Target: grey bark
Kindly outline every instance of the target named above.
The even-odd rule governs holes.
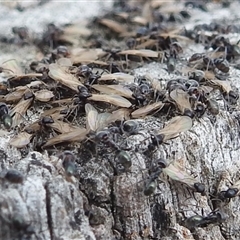
[[[202,196],[198,193],[192,193],[183,185],[170,180],[161,173],[157,191],[151,196],[147,197],[142,193],[144,181],[147,177],[146,166],[159,157],[163,157],[170,161],[181,161],[186,171],[196,177],[199,181],[204,182],[208,192],[212,193],[215,187],[219,191],[227,189],[231,184],[228,180],[233,181],[238,180],[239,168],[239,133],[238,110],[231,114],[223,110],[212,122],[207,116],[194,122],[193,128],[186,133],[164,145],[160,145],[156,152],[148,156],[141,153],[147,145],[142,143],[149,137],[149,131],[162,126],[161,120],[150,118],[145,121],[141,121],[142,129],[138,135],[127,136],[127,145],[131,148],[132,166],[130,172],[122,173],[114,177],[110,162],[114,157],[115,153],[110,151],[106,154],[99,152],[98,159],[94,158],[84,159],[83,155],[77,157],[80,164],[78,168],[79,177],[69,179],[65,176],[58,158],[40,154],[36,152],[29,154],[26,158],[14,161],[11,167],[23,173],[25,177],[23,183],[18,184],[9,182],[3,178],[1,182],[1,193],[0,197],[1,213],[1,239],[150,239],[151,235],[157,239],[195,239],[187,228],[182,226],[183,217],[182,211],[187,218],[196,214],[201,215],[203,210],[205,215],[210,213],[212,208],[208,196]],[[235,197],[224,208],[224,213],[228,215],[222,227],[211,225],[205,229],[197,228],[195,234],[201,239],[225,239],[223,235],[225,231],[232,235],[230,239],[239,239],[239,198]],[[1,159],[1,167],[7,167],[10,154]],[[138,152],[133,151],[136,147]],[[223,179],[219,178],[224,175]]]

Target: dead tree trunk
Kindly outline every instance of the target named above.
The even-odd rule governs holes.
[[[152,239],[240,239],[239,218],[239,198],[235,197],[221,209],[227,217],[223,224],[211,224],[204,228],[197,227],[192,233],[185,226],[185,218],[195,215],[207,216],[214,208],[212,199],[217,198],[217,192],[228,189],[232,182],[238,180],[239,168],[239,111],[231,113],[223,110],[215,119],[211,119],[207,116],[195,121],[192,129],[158,148],[154,153],[142,154],[147,142],[149,137],[149,129],[163,126],[161,121],[151,118],[145,121],[141,120],[142,130],[136,135],[127,136],[125,145],[131,148],[132,165],[130,171],[114,175],[111,162],[114,161],[114,152],[105,149],[105,153],[98,151],[99,158],[91,158],[88,153],[78,155],[79,169],[79,175],[75,178],[69,179],[64,176],[58,168],[57,159],[35,152],[22,159],[13,151],[2,152],[1,165],[3,169],[8,165],[9,159],[13,163],[12,167],[23,173],[24,179],[22,183],[13,183],[11,179],[7,180],[3,177],[1,181],[1,193],[0,198],[1,212],[0,216],[1,226],[1,239]],[[157,189],[149,198],[143,194],[143,185],[148,176],[147,167],[161,156],[171,162],[178,161],[184,170],[206,185],[206,196],[193,192],[183,184],[169,179],[164,174],[160,174]]]

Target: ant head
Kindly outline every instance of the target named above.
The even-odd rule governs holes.
[[[152,144],[155,146],[157,146],[163,143],[164,137],[164,135],[162,134],[156,135],[152,134],[151,136]]]
[[[166,168],[168,165],[166,160],[162,158],[159,158],[157,161],[157,165],[161,168]]]
[[[202,183],[194,183],[194,188],[195,188],[197,192],[202,193],[200,194],[205,195],[205,185]]]
[[[235,197],[239,190],[236,188],[230,188],[226,191],[225,192],[224,197],[227,198],[231,198]]]

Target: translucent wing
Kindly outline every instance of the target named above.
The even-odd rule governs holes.
[[[48,140],[43,146],[43,147],[47,147],[62,143],[69,142],[79,142],[83,141],[86,137],[86,136],[89,131],[84,128],[79,128],[67,133],[60,134],[52,138],[48,139]]]
[[[41,114],[41,118],[45,116],[51,116],[54,120],[58,120],[62,118],[69,113],[74,110],[75,106],[62,106],[58,107],[52,108],[48,110],[46,110]]]
[[[24,77],[40,77],[43,75],[40,73],[31,73],[25,74],[22,70],[18,63],[15,59],[10,59],[12,60],[6,61],[6,62],[2,64],[3,71],[5,72],[7,76],[12,77],[15,79],[20,79]]]
[[[22,75],[24,74],[21,68],[18,63],[15,59],[10,59],[12,60],[9,60],[3,63],[1,67],[7,70],[10,76],[15,76]]]
[[[54,96],[53,92],[46,89],[42,89],[44,90],[40,90],[34,93],[35,97],[38,101],[45,102],[49,102]]]
[[[153,78],[148,74],[145,75],[145,76],[147,80],[151,83],[153,89],[159,91],[160,93],[163,89],[161,85],[161,83],[158,79],[154,78]]]
[[[110,80],[108,81],[115,80],[121,82],[130,83],[134,83],[134,76],[132,75],[120,72],[116,73],[110,74],[103,74],[99,80],[100,81],[106,81]]]
[[[108,119],[110,118],[111,114],[109,113],[100,113],[99,115],[98,111],[90,104],[88,102],[85,106],[85,110],[87,115],[87,129],[95,132],[102,129],[109,124]]]
[[[12,126],[14,127],[19,125],[24,119],[23,117],[28,109],[31,105],[33,101],[34,100],[33,95],[30,97],[26,99],[24,94],[24,96],[15,107],[11,110],[10,115],[13,116],[13,122]]]
[[[98,115],[96,125],[96,129],[95,131],[101,130],[102,129],[108,125],[109,123],[108,119],[110,119],[111,115],[111,113],[101,113],[99,114]]]
[[[189,96],[187,92],[186,92],[181,89],[176,89],[172,91],[171,91],[170,95],[171,99],[173,99],[176,103],[179,109],[183,114],[185,110],[185,109],[189,109],[189,110],[191,109],[191,105],[189,100]]]
[[[120,55],[133,55],[141,57],[152,58],[158,58],[158,52],[152,50],[146,49],[140,49],[138,50],[132,49],[128,50],[125,50],[118,53]]]
[[[106,53],[101,49],[99,48],[94,49],[78,48],[75,49],[73,49],[71,53],[71,58],[74,64],[79,63],[83,63],[87,64],[88,63],[94,62],[102,55]]]
[[[110,117],[109,115],[109,117],[107,121],[109,122],[107,123],[111,123],[117,121],[117,120],[122,121],[130,119],[130,110],[126,108],[121,108],[113,112],[112,113]]]
[[[71,67],[72,65],[72,63],[70,59],[68,58],[61,58],[57,60],[57,64],[62,67]]]
[[[119,85],[102,85],[94,84],[96,85],[92,85],[91,87],[100,92],[107,94],[113,94],[118,95],[129,98],[134,99],[133,97],[133,93],[130,89],[125,86]]]
[[[164,105],[164,103],[160,102],[155,102],[157,103],[150,104],[146,106],[140,108],[132,112],[131,115],[134,118],[142,118],[149,114],[150,113],[155,110],[161,110]]]
[[[51,128],[55,130],[56,132],[61,133],[66,133],[71,132],[78,129],[78,127],[74,126],[73,126],[68,123],[62,122],[64,121],[56,120],[54,118],[54,123],[49,124]]]
[[[186,116],[177,116],[173,118],[169,121],[169,122],[164,128],[157,132],[157,134],[163,134],[164,136],[164,140],[170,139],[174,137],[178,136],[179,133],[184,132],[188,130],[192,127],[193,123],[192,119],[190,117]]]
[[[18,148],[22,148],[28,145],[30,142],[33,135],[31,134],[26,133],[28,132],[22,132],[20,133],[12,139],[10,140],[9,144],[14,147]]]
[[[232,88],[229,81],[214,80],[210,80],[210,82],[212,85],[216,85],[220,87],[224,91],[228,93],[232,90]]]
[[[195,179],[186,172],[184,171],[175,163],[173,166],[173,164],[169,164],[169,166],[165,168],[162,169],[162,171],[166,174],[173,180],[181,182],[189,186],[189,187],[194,189],[194,183],[197,183],[196,179]]]
[[[99,22],[103,25],[107,27],[113,31],[120,34],[123,33],[127,32],[127,29],[122,25],[124,24],[121,24],[113,20],[109,19],[101,19]]]
[[[20,86],[16,88],[15,91],[11,92],[6,95],[5,95],[3,99],[1,99],[1,101],[8,102],[6,103],[11,102],[16,102],[20,101],[24,94],[27,90],[27,87]]]
[[[98,112],[91,104],[87,103],[86,105],[85,103],[85,109],[87,118],[86,121],[86,125],[88,130],[91,131],[96,131],[97,127],[96,125],[98,117]]]
[[[131,102],[124,98],[118,95],[109,95],[101,94],[103,95],[97,94],[92,94],[92,96],[87,99],[90,100],[103,102],[106,102],[111,104],[114,105],[121,107],[129,108],[132,105]]]
[[[59,65],[62,64],[63,66],[64,62],[67,66],[69,63],[64,59],[63,58],[61,62],[59,59],[59,64],[55,63],[49,65],[49,74],[48,72],[49,77],[50,77],[56,81],[60,82],[62,85],[66,86],[71,89],[77,92],[79,86],[83,86],[83,84],[73,75],[66,70],[68,70],[68,66],[66,67]]]

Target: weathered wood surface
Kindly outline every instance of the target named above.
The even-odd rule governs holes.
[[[157,190],[154,195],[147,197],[141,192],[141,181],[146,178],[145,166],[161,156],[170,161],[182,159],[181,163],[186,170],[200,181],[205,183],[207,193],[212,192],[223,172],[227,173],[220,183],[222,191],[232,184],[227,181],[226,176],[233,182],[239,178],[239,112],[237,111],[231,114],[223,110],[212,122],[207,116],[195,122],[193,128],[186,133],[166,144],[160,146],[156,152],[150,156],[141,154],[141,148],[137,153],[130,151],[132,157],[133,165],[129,173],[123,173],[117,176],[113,176],[113,172],[109,164],[109,159],[103,158],[84,159],[78,155],[80,184],[78,177],[68,180],[59,168],[58,157],[50,158],[36,152],[23,159],[14,158],[11,167],[23,172],[24,178],[23,184],[11,183],[4,179],[1,180],[1,239],[149,239],[151,235],[156,239],[194,239],[189,230],[181,225],[182,212],[188,217],[197,214],[209,214],[212,208],[208,197],[190,191],[183,185],[168,179],[164,175],[160,175],[160,179]],[[228,220],[224,222],[222,230],[217,226],[211,225],[205,229],[197,228],[196,233],[199,239],[224,239],[221,230],[231,231],[232,239],[239,239],[240,235],[239,224],[239,197],[231,199],[229,204],[224,207],[224,211],[228,216]],[[147,128],[152,129],[162,125],[160,121],[151,119],[142,123],[144,129],[140,134],[128,137],[128,145],[133,149],[148,136]],[[1,159],[1,168],[9,167],[10,150]],[[108,153],[110,158],[114,158],[114,153]]]

